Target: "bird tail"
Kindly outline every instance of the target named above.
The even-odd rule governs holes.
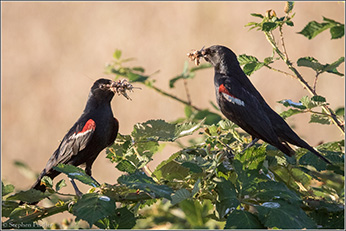
[[[305,142],[303,143],[306,143],[306,146],[302,148],[305,148],[320,158],[326,162],[326,163],[331,164],[332,164],[332,163],[317,151],[312,147]]]

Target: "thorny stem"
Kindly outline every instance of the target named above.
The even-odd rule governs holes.
[[[317,95],[313,88],[309,85],[298,71],[297,69],[293,67],[292,63],[290,63],[288,59],[286,59],[285,55],[281,52],[271,34],[265,31],[265,35],[267,39],[272,46],[275,51],[288,67],[291,70],[302,85],[311,95],[316,96],[318,96]],[[342,123],[333,112],[327,105],[322,105],[322,109],[329,115],[330,115],[332,121],[339,129],[342,133],[343,135],[345,134],[344,130],[344,126]]]
[[[313,86],[313,90],[316,94],[316,89],[318,78],[320,74],[320,72],[317,72],[315,77]]]

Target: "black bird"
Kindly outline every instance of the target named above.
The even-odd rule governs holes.
[[[57,149],[50,158],[37,180],[31,188],[45,192],[46,188],[45,184],[41,184],[41,180],[44,176],[48,176],[53,179],[61,173],[52,168],[60,163],[78,166],[85,163],[85,172],[90,176],[93,163],[102,150],[113,143],[116,138],[118,132],[119,124],[116,118],[114,118],[110,103],[115,93],[118,89],[115,86],[120,82],[116,82],[106,79],[98,79],[91,88],[85,108],[81,116],[64,137]],[[70,179],[73,185],[77,195],[81,196],[81,192],[80,192],[72,179]]]
[[[288,143],[307,149],[325,161],[330,164],[330,161],[328,160],[297,135],[289,126],[282,117],[277,114],[266,102],[259,92],[255,88],[241,68],[235,54],[228,48],[223,46],[215,45],[197,52],[202,57],[213,65],[215,73],[214,80],[217,102],[222,112],[227,118],[235,123],[252,136],[253,140],[252,144],[261,139],[277,148],[290,157],[295,153]],[[196,62],[198,64],[198,56]]]

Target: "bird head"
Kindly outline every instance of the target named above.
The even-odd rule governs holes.
[[[240,68],[239,66],[239,62],[238,62],[237,57],[230,49],[224,46],[219,45],[215,45],[208,48],[202,48],[200,51],[194,50],[186,55],[190,58],[193,62],[194,60],[197,66],[199,63],[199,59],[203,57],[206,61],[212,64],[215,69],[216,72],[227,73],[228,73],[233,69],[235,70]]]
[[[104,101],[105,100],[109,102],[111,101],[115,93],[113,85],[115,84],[115,82],[111,80],[101,78],[94,82],[93,86],[91,88],[90,93],[90,97],[91,95],[96,99]]]

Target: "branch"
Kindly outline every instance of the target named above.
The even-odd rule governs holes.
[[[272,36],[268,32],[264,32],[266,36],[267,39],[272,46],[275,51],[284,62],[285,62],[288,67],[294,74],[303,87],[313,96],[317,96],[317,95],[313,88],[309,85],[298,71],[297,69],[293,67],[293,66],[281,51],[278,47],[275,41]],[[331,116],[332,120],[332,121],[339,129],[342,133],[343,134],[345,134],[344,130],[345,130],[343,123],[341,122],[333,112],[327,105],[323,105],[322,108],[327,114]]]

